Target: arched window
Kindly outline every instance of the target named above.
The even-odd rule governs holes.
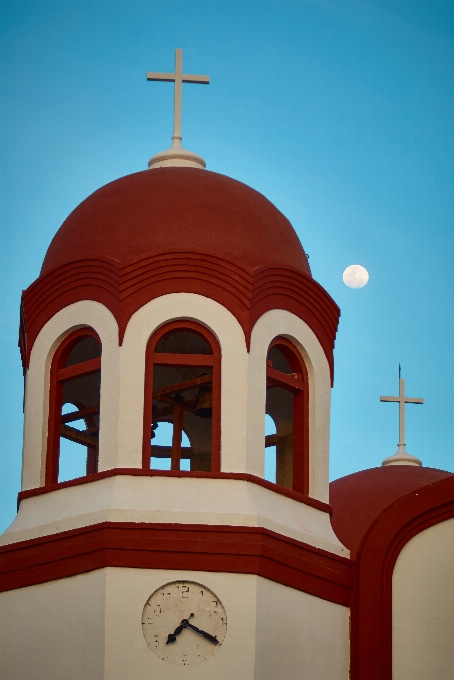
[[[268,478],[271,470],[275,469],[275,479],[271,480],[284,487],[307,495],[309,487],[309,451],[308,382],[306,366],[295,346],[285,337],[277,337],[271,342],[267,356],[266,414],[273,420],[266,419],[275,426],[275,433],[265,435],[265,449],[274,448],[276,460],[270,462],[270,456],[266,455]]]
[[[50,372],[49,416],[46,467],[46,485],[52,484],[79,476],[88,475],[97,472],[98,466],[99,412],[100,407],[101,345],[98,335],[90,328],[82,328],[69,335],[60,345],[54,355]]]
[[[189,321],[180,321],[167,324],[159,329],[150,339],[147,349],[144,410],[143,468],[148,469],[162,469],[218,472],[220,468],[220,348],[215,336],[202,325]],[[165,430],[164,423],[171,423],[172,433],[167,442],[160,438],[160,427]]]

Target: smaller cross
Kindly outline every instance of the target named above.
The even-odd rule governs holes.
[[[400,377],[400,364],[399,367],[399,397],[387,396],[381,396],[379,401],[386,402],[395,402],[399,403],[399,434],[398,451],[394,455],[384,460],[383,465],[388,464],[405,464],[404,460],[409,464],[414,464],[419,465],[422,463],[415,457],[410,455],[405,449],[405,404],[408,403],[423,404],[424,400],[421,398],[411,398],[405,396],[404,379]]]
[[[183,74],[182,69],[182,49],[177,47],[175,59],[175,73],[169,73],[151,72],[147,73],[147,80],[152,81],[161,81],[174,82],[174,118],[173,139],[181,140],[181,117],[182,95],[182,82],[205,84],[209,84],[209,76],[189,74]]]

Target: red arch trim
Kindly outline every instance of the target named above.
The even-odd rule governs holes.
[[[77,373],[79,375],[87,375],[96,371],[100,370],[100,360],[96,359],[66,368],[64,366],[71,351],[80,340],[86,337],[94,337],[102,346],[98,335],[91,327],[85,327],[77,330],[67,336],[60,344],[53,356],[50,372],[48,428],[45,476],[45,485],[55,484],[58,480],[62,397],[63,393],[62,382]]]
[[[152,299],[169,293],[180,292],[194,293],[208,297],[220,303],[234,315],[242,326],[248,347],[252,328],[259,317],[269,309],[285,309],[305,320],[317,336],[323,348],[333,373],[333,350],[339,315],[339,309],[327,292],[309,276],[289,268],[257,268],[251,273],[224,259],[202,254],[169,253],[163,255],[147,257],[123,267],[110,260],[82,260],[59,267],[40,277],[23,293],[20,343],[24,366],[28,366],[31,349],[38,334],[46,322],[63,307],[83,299],[99,301],[113,313],[119,325],[121,343],[128,322],[133,313]]]
[[[270,343],[269,348],[276,347],[282,351],[294,372],[302,375],[303,389],[294,393],[293,420],[293,480],[292,487],[294,491],[307,495],[309,494],[309,387],[307,367],[303,359],[294,344],[285,337],[278,336]]]
[[[351,647],[351,680],[392,680],[392,576],[396,561],[404,545],[417,534],[435,524],[454,517],[454,475],[438,482],[414,491],[400,499],[387,508],[374,522],[363,539],[358,551],[354,571],[354,588],[351,608],[352,624]]]

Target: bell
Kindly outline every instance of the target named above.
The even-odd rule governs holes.
[[[196,405],[193,412],[197,416],[203,418],[212,418],[212,391],[211,386],[207,385],[202,385],[199,390],[196,401]]]

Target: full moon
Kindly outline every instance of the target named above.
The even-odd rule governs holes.
[[[367,270],[363,266],[356,264],[354,264],[347,267],[343,273],[343,280],[345,284],[351,288],[362,288],[368,283],[369,279],[369,275]]]

